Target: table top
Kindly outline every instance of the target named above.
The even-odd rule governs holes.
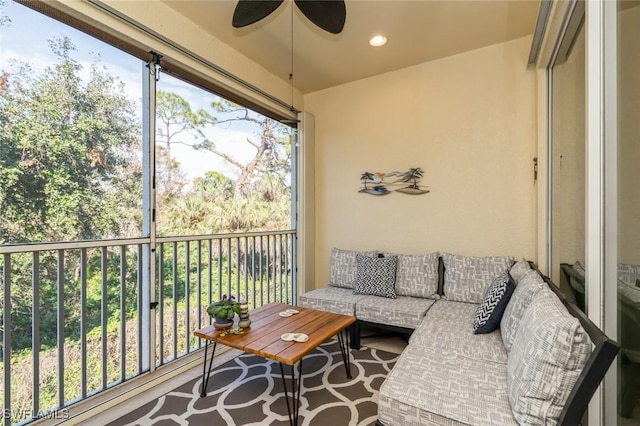
[[[356,321],[355,317],[277,303],[271,303],[250,311],[251,327],[244,329],[244,334],[239,335],[231,334],[219,335],[224,331],[217,329],[212,325],[194,331],[194,335],[218,343],[288,365],[293,365],[318,346],[336,334]],[[310,338],[305,342],[285,341],[280,338],[285,333],[306,333]],[[289,317],[280,317],[279,313],[288,309],[294,309],[300,312]]]

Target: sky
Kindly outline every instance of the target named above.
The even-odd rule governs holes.
[[[0,70],[11,70],[11,60],[30,63],[34,70],[43,70],[56,60],[48,45],[48,40],[68,36],[77,49],[73,54],[73,58],[82,65],[84,75],[88,76],[90,65],[97,61],[125,84],[125,94],[136,103],[138,112],[141,113],[142,76],[144,65],[142,61],[85,34],[10,0],[0,0],[0,16],[8,16],[11,22],[5,22],[0,28]],[[216,170],[231,176],[237,175],[237,168],[231,166],[212,153],[200,151],[181,145],[173,145],[172,152],[190,182],[193,177],[202,176],[207,170]],[[245,125],[232,128],[220,126],[207,129],[207,138],[216,141],[216,146],[241,161],[248,161],[255,150],[244,142],[249,138],[256,138],[251,128]],[[194,109],[205,108],[218,97],[191,86],[166,74],[161,74],[157,87],[161,90],[178,94],[188,101]]]

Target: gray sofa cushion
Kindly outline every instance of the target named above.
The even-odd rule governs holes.
[[[462,425],[489,426],[501,425],[508,426],[517,426],[509,405],[507,391],[506,364],[492,363],[477,359],[462,357],[456,352],[431,349],[408,345],[380,388],[378,403],[378,419],[386,426]]]
[[[360,320],[414,329],[421,323],[426,313],[436,300],[429,299],[400,296],[395,299],[385,299],[381,301],[380,297],[372,296],[362,296],[356,303],[355,312],[356,317]]]
[[[356,259],[357,254],[373,257],[377,256],[377,251],[368,251],[362,252],[333,248],[331,255],[330,276],[329,285],[336,287],[348,288],[352,289],[356,281],[357,266]]]
[[[535,270],[531,269],[521,279],[519,283],[516,287],[503,315],[500,326],[501,333],[504,346],[507,352],[509,352],[519,326],[520,321],[526,308],[528,307],[536,293],[547,286],[543,279]]]
[[[397,254],[384,252],[385,256],[394,255],[398,257],[398,268],[396,276],[396,294],[399,296],[412,296],[426,298],[439,299],[438,290],[438,263],[439,253],[435,252],[427,254]]]
[[[534,424],[555,425],[569,396],[591,352],[592,343],[577,318],[573,317],[554,293],[550,289],[546,288],[537,293],[521,319],[507,362],[507,379],[509,399],[516,420],[521,424]]]
[[[355,315],[355,303],[363,296],[359,295],[354,295],[352,289],[334,287],[330,286],[327,286],[308,292],[298,297],[298,302],[300,306],[330,312],[346,315]]]
[[[434,304],[427,312],[425,318],[415,330],[409,341],[410,345],[425,348],[431,348],[437,351],[453,351],[461,356],[490,362],[506,364],[507,356],[499,330],[486,334],[474,334],[472,324],[476,309],[478,305],[459,302],[454,302],[441,299]]]
[[[456,255],[446,253],[442,255],[445,268],[444,281],[444,297],[449,300],[466,302],[471,303],[480,303],[485,295],[486,290],[497,276],[509,270],[513,262],[513,257],[509,256],[479,257],[475,257]]]

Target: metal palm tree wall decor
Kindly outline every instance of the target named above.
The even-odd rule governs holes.
[[[346,8],[344,0],[294,0],[295,4],[302,13],[314,24],[324,30],[333,34],[339,34],[342,30],[344,26],[346,18]],[[244,27],[259,21],[274,12],[285,0],[239,0],[236,6],[233,17],[232,22],[233,27],[237,28]]]
[[[421,168],[412,168],[405,172],[396,171],[388,173],[382,173],[378,172],[374,173],[366,172],[362,173],[360,179],[363,185],[359,192],[377,196],[389,194],[391,191],[386,187],[391,186],[402,186],[392,191],[413,195],[418,195],[425,194],[430,192],[427,187],[419,185],[424,173]]]

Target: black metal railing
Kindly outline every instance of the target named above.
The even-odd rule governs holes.
[[[157,238],[153,244],[148,238],[135,239],[0,246],[0,278],[2,305],[1,322],[2,342],[0,378],[5,425],[27,423],[39,417],[62,418],[69,405],[177,359],[200,348],[204,343],[192,335],[194,330],[211,322],[205,307],[225,294],[246,299],[252,309],[273,301],[293,304],[296,299],[295,267],[296,263],[295,230],[268,232]]]

